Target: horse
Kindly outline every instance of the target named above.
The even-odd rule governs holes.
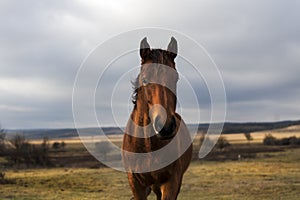
[[[175,67],[175,59],[177,55],[178,48],[176,39],[173,36],[166,50],[158,49],[151,49],[146,37],[140,42],[140,49],[141,65],[140,72],[135,81],[133,81],[134,88],[134,92],[132,96],[132,101],[134,105],[133,109],[124,132],[122,148],[122,156],[124,168],[126,169],[128,180],[130,186],[135,200],[146,200],[151,191],[155,193],[158,200],[172,200],[177,199],[182,182],[183,176],[189,165],[192,157],[192,141],[188,130],[182,118],[176,111],[177,98],[176,95],[177,82],[179,76]]]

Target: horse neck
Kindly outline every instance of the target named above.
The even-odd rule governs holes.
[[[149,129],[149,125],[150,121],[149,116],[149,112],[148,105],[142,105],[142,101],[137,101],[137,103],[134,108],[131,115],[131,119],[128,125],[127,124],[126,132],[130,133],[130,137],[133,144],[134,144],[134,148],[138,148],[140,152],[146,152],[151,151],[151,139],[147,136],[150,130]],[[141,138],[141,133],[145,137]]]

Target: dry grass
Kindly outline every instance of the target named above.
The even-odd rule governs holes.
[[[274,130],[268,131],[263,131],[250,133],[253,139],[251,142],[252,143],[262,143],[262,142],[264,138],[267,134],[272,134],[275,138],[279,139],[293,136],[300,137],[300,126],[292,126],[287,128]],[[243,133],[239,133],[241,134],[226,134],[224,135],[229,142],[233,144],[235,144],[240,143],[238,144],[246,143],[248,142],[245,137]]]
[[[185,176],[179,199],[185,200],[190,199],[277,199],[297,199],[300,195],[300,149],[291,149],[284,152],[259,154],[258,158],[250,160],[218,162],[203,162],[197,161],[192,163]],[[124,173],[115,171],[107,168],[101,169],[71,169],[60,168],[56,169],[41,169],[18,171],[7,171],[6,175],[9,180],[14,180],[15,184],[0,185],[0,199],[43,199],[47,200],[54,199],[125,199],[130,199],[131,193]],[[155,199],[153,193],[149,199]]]
[[[185,175],[181,192],[178,199],[186,200],[191,199],[245,199],[249,200],[266,199],[299,199],[300,193],[300,148],[296,149],[289,149],[282,152],[258,154],[256,158],[247,160],[218,162],[198,161],[193,162]],[[64,199],[80,200],[85,199],[131,199],[131,193],[127,181],[126,174],[121,172],[106,168],[96,169],[72,168],[55,168],[51,169],[36,169],[15,171],[9,170],[5,172],[6,178],[13,184],[8,184],[0,185],[0,199],[14,199],[18,200],[33,199],[41,199],[45,200]],[[277,138],[295,136],[300,137],[300,126],[297,126],[284,129],[253,133],[250,135],[255,139],[250,143],[261,143],[266,134],[270,133]],[[66,151],[64,155],[72,155],[82,154],[86,151],[78,138],[74,138],[69,140],[63,140],[66,144]],[[226,134],[225,136],[232,144],[248,142],[243,134]],[[120,146],[121,136],[114,136],[113,141]],[[149,200],[156,199],[152,193]],[[50,142],[56,141],[61,142],[61,140],[54,140]],[[5,162],[0,157],[0,162]],[[256,145],[250,145],[254,148]]]

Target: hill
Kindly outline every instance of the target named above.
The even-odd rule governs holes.
[[[65,129],[26,129],[10,130],[6,130],[7,136],[9,138],[10,138],[17,134],[24,134],[24,136],[28,139],[41,139],[45,137],[47,137],[50,139],[54,138],[58,139],[63,138],[71,138],[78,137],[78,134],[77,129],[71,128],[67,128]],[[81,128],[83,129],[79,129],[80,133],[84,133],[83,135],[81,134],[81,136],[95,136],[100,134],[99,128]],[[106,127],[102,129],[104,133],[104,134],[109,135],[118,134],[122,134],[123,132],[120,128],[114,127]]]
[[[228,122],[224,123],[222,134],[226,134],[241,133],[250,132],[248,133],[263,131],[279,129],[287,128],[288,127],[300,125],[300,120],[295,120],[297,121],[289,121],[269,122],[243,122],[245,123]],[[199,124],[198,129],[201,132],[206,132],[209,126],[209,124]],[[214,124],[217,125],[219,124]]]
[[[268,122],[260,122],[240,123],[228,122],[224,123],[222,134],[230,134],[250,132],[250,133],[255,132],[266,131],[270,130],[281,129],[295,126],[300,125],[300,120],[295,121],[290,121]],[[43,137],[47,137],[50,139],[54,138],[58,139],[63,138],[71,138],[78,137],[77,130],[72,128],[68,128],[64,129],[26,129],[10,130],[6,130],[8,139],[16,134],[21,133],[28,139],[42,139]],[[80,136],[95,136],[100,135],[99,128],[83,128],[79,129],[81,133],[85,134]],[[122,128],[114,127],[104,127],[102,129],[105,135],[123,134]],[[210,124],[189,124],[188,127],[195,130],[195,126],[198,126],[198,132],[206,132]],[[213,127],[217,127],[221,124],[212,124]]]

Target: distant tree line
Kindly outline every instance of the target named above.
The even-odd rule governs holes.
[[[49,156],[49,149],[50,147],[48,138],[44,138],[41,144],[32,144],[28,142],[23,134],[18,134],[13,137],[13,138],[9,140],[10,148],[6,149],[6,157],[14,164],[18,166],[21,164],[25,164],[27,167],[32,166],[48,166],[51,164]]]
[[[252,132],[262,131],[278,129],[289,127],[289,126],[300,125],[300,120],[296,121],[290,121],[270,122],[264,122],[244,123],[232,123],[226,122],[223,127],[222,134],[226,134]],[[208,128],[209,128],[210,124],[199,124],[198,127],[198,131],[201,132],[207,132]]]
[[[295,136],[289,137],[278,139],[271,135],[272,134],[267,134],[264,139],[263,142],[264,145],[300,145],[300,138],[298,138]]]
[[[17,166],[24,165],[28,167],[31,166],[50,166],[51,164],[49,156],[50,146],[49,141],[47,137],[43,138],[42,142],[39,144],[32,144],[26,139],[24,135],[20,133],[15,135],[11,138],[7,138],[4,130],[0,128],[0,156],[5,157],[8,162],[7,164],[12,166],[13,165]]]

